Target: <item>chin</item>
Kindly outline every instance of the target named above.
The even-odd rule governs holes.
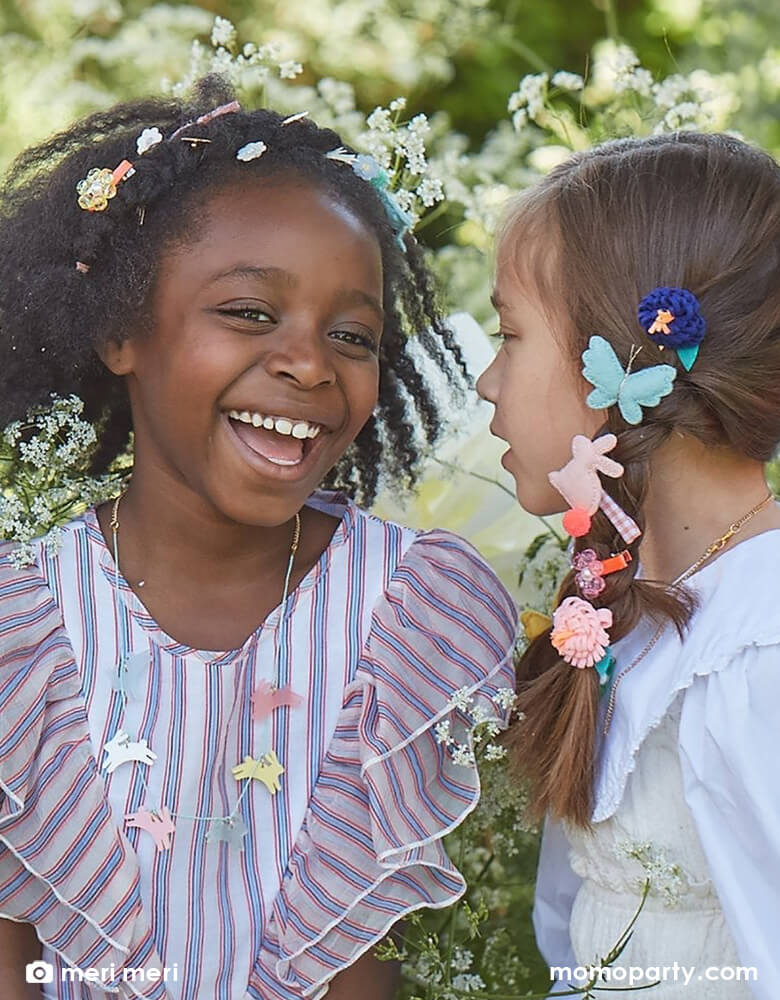
[[[533,493],[523,488],[523,484],[516,484],[516,494],[518,501],[525,512],[534,516],[546,517],[561,514],[568,509],[557,494],[552,497],[548,495],[542,495],[538,492]]]

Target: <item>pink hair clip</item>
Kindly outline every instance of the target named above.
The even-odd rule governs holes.
[[[613,616],[611,610],[607,608],[597,609],[587,601],[577,597],[567,597],[553,613],[553,627],[550,637],[551,644],[565,661],[575,667],[582,669],[596,666],[604,660],[608,653],[609,637],[607,630],[613,624]]]
[[[572,458],[562,469],[549,473],[548,477],[551,484],[564,498],[571,507],[563,516],[563,527],[571,537],[581,537],[590,531],[592,517],[598,509],[602,510],[628,545],[642,534],[637,525],[603,489],[598,473],[602,473],[612,478],[620,478],[624,473],[623,465],[605,456],[618,445],[615,434],[605,434],[592,441],[583,435],[576,435],[572,441]]]
[[[608,575],[625,569],[633,559],[628,549],[607,559],[600,560],[593,549],[587,548],[575,554],[572,563],[572,569],[576,572],[575,580],[577,587],[585,598],[596,598],[605,590],[606,584],[603,578]]]
[[[186,123],[173,132],[167,141],[171,141],[176,138],[189,128],[206,124],[212,120],[223,115],[238,112],[240,109],[240,103],[235,100],[228,103],[221,105],[191,121]]]

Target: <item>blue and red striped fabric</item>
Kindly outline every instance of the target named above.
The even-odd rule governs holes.
[[[497,688],[513,686],[511,654],[516,624],[513,603],[489,568],[469,545],[446,531],[421,534],[375,518],[334,494],[317,494],[308,502],[338,519],[338,528],[322,558],[288,599],[287,615],[276,609],[239,650],[219,654],[191,649],[163,633],[121,576],[115,593],[113,563],[93,511],[71,523],[56,555],[40,546],[38,567],[13,570],[4,545],[0,554],[0,913],[35,923],[57,975],[44,996],[72,1000],[105,996],[103,988],[56,981],[63,966],[176,966],[176,980],[130,986],[113,978],[120,995],[177,1000],[274,1000],[323,996],[329,980],[382,936],[403,915],[420,906],[448,906],[465,888],[441,841],[475,805],[480,794],[476,769],[457,765],[434,737],[433,726],[446,717],[463,726],[449,699],[467,688],[485,713],[501,716],[492,699]],[[178,818],[169,850],[157,850],[149,834],[123,827],[124,813],[166,805],[179,816],[228,815],[243,789],[230,770],[248,754],[257,757],[272,746],[286,770],[280,792],[273,796],[257,781],[240,803],[248,831],[242,852],[205,839],[208,823]],[[252,721],[250,695],[261,679],[289,683],[305,700],[300,709],[280,709],[265,724]],[[152,766],[127,763],[108,775],[98,771],[102,747],[121,728],[159,755]],[[146,664],[139,698],[123,705],[112,683],[121,654],[133,652]]]

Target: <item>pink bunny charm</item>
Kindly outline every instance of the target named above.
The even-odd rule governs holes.
[[[176,830],[170,813],[167,807],[163,807],[159,812],[151,812],[142,806],[137,812],[125,814],[125,819],[129,825],[140,829],[150,834],[153,838],[157,849],[169,849],[171,844],[171,835]]]
[[[576,435],[572,441],[572,459],[561,469],[548,474],[549,481],[570,505],[570,510],[565,513],[563,519],[564,529],[573,537],[581,537],[590,530],[592,516],[600,508],[605,512],[627,543],[634,541],[640,534],[638,526],[604,491],[598,473],[614,478],[620,478],[625,470],[621,464],[607,457],[606,453],[614,449],[617,444],[617,437],[609,432],[592,441],[583,435]]]

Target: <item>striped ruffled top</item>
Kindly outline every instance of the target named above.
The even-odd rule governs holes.
[[[371,516],[336,494],[319,493],[308,502],[340,519],[333,540],[304,580],[239,649],[224,654],[188,648],[165,635],[115,568],[93,509],[69,524],[56,554],[40,543],[36,566],[14,569],[9,544],[0,545],[0,915],[35,924],[54,978],[42,986],[46,999],[85,1000],[109,995],[164,1000],[284,1000],[325,995],[328,981],[380,938],[402,915],[422,906],[447,906],[465,887],[440,842],[475,806],[480,791],[475,768],[455,764],[432,730],[445,717],[462,734],[466,720],[449,704],[454,692],[467,687],[490,714],[502,717],[493,700],[498,688],[512,686],[511,652],[516,624],[513,603],[481,557],[466,542],[442,530],[420,534]],[[273,747],[283,772],[279,782],[237,778],[232,770],[247,757],[258,760]],[[253,711],[252,696],[272,683],[290,687],[300,699],[265,716]],[[113,766],[105,746],[123,732],[154,755]],[[209,836],[211,817],[238,815],[247,832],[232,841]],[[158,818],[166,807],[175,830],[166,837],[125,819],[146,809]],[[121,659],[129,665],[121,685],[116,682]]]

